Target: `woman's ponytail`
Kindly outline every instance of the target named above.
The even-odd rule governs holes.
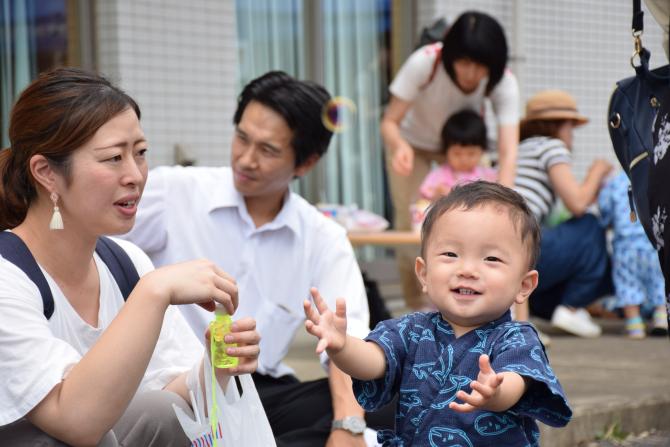
[[[12,151],[10,148],[0,149],[0,231],[13,228],[20,224],[25,218],[28,207],[28,203],[24,198],[29,194],[31,188],[34,195],[34,188],[28,180],[25,172],[20,172],[14,164]]]

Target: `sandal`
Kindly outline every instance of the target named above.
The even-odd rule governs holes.
[[[655,310],[653,314],[652,321],[652,328],[650,334],[654,336],[668,336],[668,326],[667,315],[665,310]]]

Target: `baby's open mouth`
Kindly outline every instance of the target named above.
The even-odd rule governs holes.
[[[457,288],[451,290],[454,292],[463,295],[480,295],[481,293],[473,289],[464,287],[461,287]]]

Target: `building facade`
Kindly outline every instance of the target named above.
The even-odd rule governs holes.
[[[143,112],[142,123],[151,146],[149,162],[154,166],[179,162],[203,165],[228,165],[236,94],[245,82],[273,68],[324,84],[333,95],[350,99],[356,109],[342,108],[349,116],[349,126],[336,135],[323,163],[295,187],[311,201],[350,203],[380,213],[386,212],[382,145],[378,129],[391,77],[414,47],[420,29],[442,16],[453,19],[466,9],[482,10],[498,18],[505,28],[510,48],[510,66],[520,81],[522,103],[536,91],[548,88],[561,88],[575,95],[581,111],[592,123],[576,131],[574,152],[578,174],[583,174],[594,157],[614,159],[606,128],[606,107],[615,81],[633,73],[628,61],[633,48],[630,34],[631,2],[560,0],[291,0],[47,0],[0,0],[0,139],[3,147],[8,145],[7,126],[12,100],[39,71],[63,64],[95,68],[126,90],[139,102]],[[647,12],[643,42],[652,54],[652,66],[665,64],[659,27]]]

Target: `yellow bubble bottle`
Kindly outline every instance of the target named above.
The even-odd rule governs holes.
[[[238,357],[229,356],[226,351],[228,347],[236,347],[237,345],[233,343],[229,344],[225,343],[224,338],[231,330],[232,320],[231,316],[226,313],[222,305],[217,303],[215,311],[215,318],[210,324],[211,354],[212,363],[214,367],[223,369],[236,367],[239,361]]]

